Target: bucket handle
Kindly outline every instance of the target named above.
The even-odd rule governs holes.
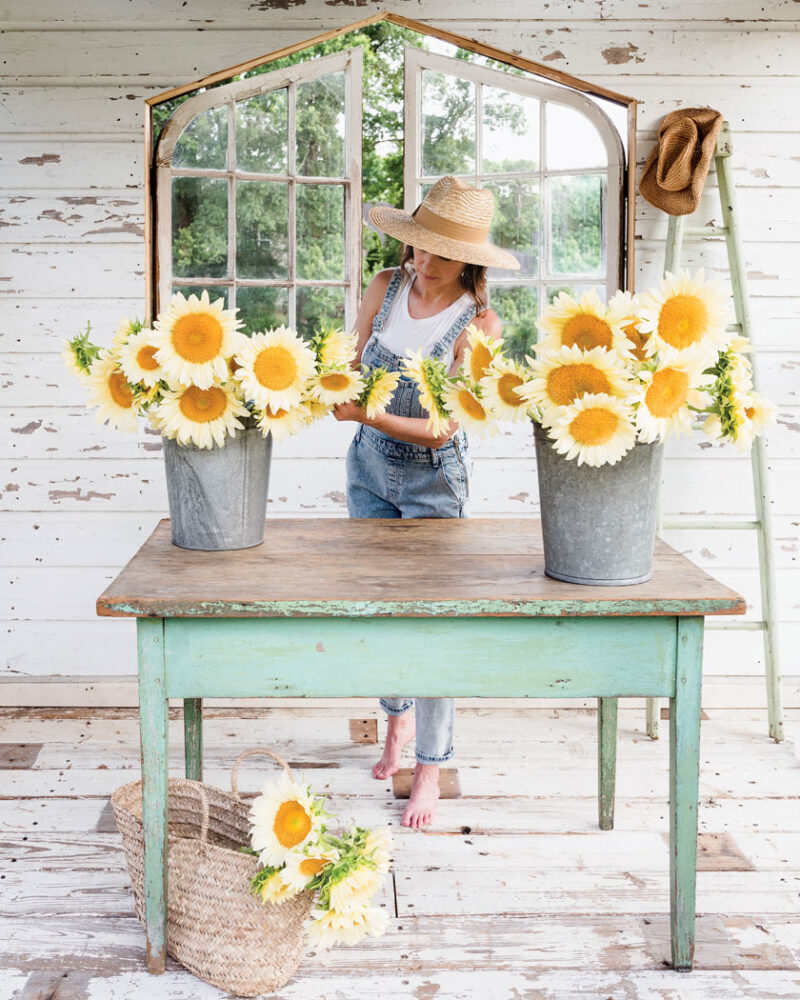
[[[252,747],[243,751],[237,758],[232,768],[231,775],[231,788],[233,793],[238,799],[239,795],[238,782],[238,771],[240,763],[246,758],[253,755],[265,755],[273,758],[285,771],[289,778],[293,780],[292,772],[288,763],[284,758],[275,752],[266,748],[260,747]]]
[[[209,821],[209,805],[206,793],[201,782],[188,779],[177,778],[171,780],[173,787],[182,788],[197,793],[200,800],[202,812],[201,828],[199,840],[205,844],[207,840]]]

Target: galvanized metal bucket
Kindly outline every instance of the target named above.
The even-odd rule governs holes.
[[[569,460],[555,450],[552,442],[539,424],[534,425],[546,575],[556,579],[590,586],[615,586],[641,583],[651,579],[654,546],[663,466],[664,442],[649,444],[638,443],[617,463],[594,468]]]
[[[272,444],[272,435],[265,438],[257,427],[238,431],[235,437],[227,437],[223,446],[210,449],[200,449],[193,445],[178,445],[175,440],[163,439],[168,497],[174,544],[184,548],[209,551],[238,549],[256,546],[263,542]]]

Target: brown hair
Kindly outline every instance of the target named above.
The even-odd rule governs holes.
[[[472,296],[476,306],[476,315],[480,315],[488,306],[487,267],[470,263],[465,263],[459,277],[463,289]],[[413,246],[404,243],[400,264],[404,280],[406,280],[408,273],[407,265],[413,265]]]

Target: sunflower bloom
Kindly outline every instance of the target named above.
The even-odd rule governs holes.
[[[482,396],[482,388],[475,383],[469,384],[465,381],[450,382],[443,392],[443,397],[444,404],[452,417],[466,431],[480,437],[484,437],[497,432],[498,428],[496,421]]]
[[[309,384],[308,395],[322,403],[330,406],[354,400],[360,395],[364,387],[364,382],[361,374],[348,366],[328,369],[313,376]]]
[[[274,411],[269,407],[265,407],[258,417],[258,426],[261,430],[264,437],[271,433],[273,440],[282,440],[294,435],[314,419],[308,405],[302,403],[288,409],[279,408]]]
[[[634,446],[636,438],[630,407],[623,401],[613,396],[601,393],[594,395],[584,395],[575,402],[561,410],[549,432],[556,451],[570,459],[577,458],[578,465],[585,464],[594,467],[616,463]]]
[[[437,437],[448,432],[450,419],[444,400],[443,394],[448,382],[444,364],[440,359],[422,358],[420,351],[414,352],[408,350],[402,362],[402,371],[417,383],[420,403],[429,414],[427,426],[430,433]]]
[[[174,294],[169,304],[159,315],[154,324],[153,343],[157,347],[155,360],[162,366],[167,382],[208,389],[216,380],[223,381],[229,377],[228,360],[237,350],[244,336],[236,332],[241,323],[235,319],[235,310],[225,310],[222,298],[210,303],[208,292],[204,290],[199,298],[193,294],[187,299],[179,292]]]
[[[338,860],[339,854],[334,848],[317,847],[308,848],[305,852],[291,852],[287,857],[285,866],[280,872],[283,882],[289,887],[297,891],[303,891],[312,880],[323,870]]]
[[[493,360],[497,357],[501,350],[503,342],[502,338],[493,338],[470,323],[466,328],[468,345],[464,358],[463,366],[471,379],[478,382],[486,375]]]
[[[705,280],[704,270],[700,269],[693,277],[683,269],[677,275],[665,274],[658,288],[641,296],[640,321],[639,330],[649,336],[648,349],[652,353],[659,352],[662,360],[670,362],[692,356],[713,361],[719,351],[724,350],[732,339],[732,334],[726,330],[729,319],[729,311],[725,294],[717,280]]]
[[[291,852],[301,850],[305,844],[314,840],[320,832],[321,816],[314,806],[313,798],[308,788],[294,781],[283,771],[278,777],[265,784],[259,796],[255,799],[249,812],[251,824],[251,847],[258,852],[262,864],[272,866],[283,865]]]
[[[626,319],[624,308],[603,304],[596,292],[587,290],[578,302],[565,292],[559,293],[551,304],[546,307],[537,323],[541,336],[535,348],[536,354],[542,354],[565,347],[576,347],[583,351],[590,351],[597,347],[615,351],[623,356],[630,356],[631,347],[623,329]]]
[[[390,372],[385,367],[372,367],[363,377],[364,381],[361,394],[358,398],[357,404],[366,411],[367,418],[372,419],[385,412],[400,379],[400,372],[394,371]]]
[[[480,381],[486,403],[499,420],[518,421],[528,418],[529,413],[529,403],[521,394],[522,388],[531,376],[530,370],[520,363],[498,354],[488,367],[487,373]]]
[[[666,439],[671,434],[692,434],[692,412],[690,407],[702,411],[709,403],[708,395],[696,387],[702,376],[696,366],[675,364],[662,366],[654,371],[645,371],[640,374],[641,383],[632,397],[632,404],[639,404],[636,413],[636,424],[639,431],[639,440],[647,442]]]
[[[305,925],[312,947],[329,948],[340,943],[352,945],[357,943],[367,936],[379,936],[384,933],[388,924],[388,917],[384,911],[376,907],[365,907],[361,911],[342,914],[332,909],[326,910],[315,909]]]
[[[337,367],[350,365],[355,358],[357,347],[358,336],[357,332],[346,334],[342,329],[327,327],[316,332],[311,341],[311,347],[315,352],[318,363],[321,367]]]
[[[158,349],[153,339],[153,330],[144,329],[130,336],[119,350],[121,368],[130,383],[141,383],[148,388],[155,386],[165,375],[155,356]]]
[[[638,363],[644,363],[649,357],[648,347],[651,336],[642,332],[639,328],[641,323],[639,298],[628,291],[617,291],[609,302],[609,308],[623,315],[622,326],[623,331],[630,345],[632,356]]]
[[[86,380],[89,391],[89,405],[98,407],[97,419],[101,423],[107,423],[110,427],[125,432],[136,432],[139,407],[132,390],[120,366],[118,357],[114,353],[102,350],[92,363]]]
[[[227,435],[233,436],[244,426],[238,418],[248,416],[248,410],[236,395],[233,386],[229,383],[202,389],[197,386],[181,387],[165,392],[163,400],[151,412],[151,423],[167,438],[177,440],[179,445],[192,444],[202,449],[210,449],[215,445],[222,446]]]
[[[557,414],[557,408],[570,405],[585,395],[606,394],[622,398],[627,396],[631,388],[626,367],[618,355],[599,346],[585,352],[575,345],[544,353],[535,359],[529,358],[532,376],[519,391],[523,399],[542,408],[545,424],[549,424]]]
[[[254,334],[243,343],[235,358],[239,367],[235,376],[241,383],[244,395],[260,408],[271,407],[274,413],[280,409],[290,409],[298,405],[308,393],[308,386],[316,371],[316,357],[314,352],[298,334],[284,326]]]

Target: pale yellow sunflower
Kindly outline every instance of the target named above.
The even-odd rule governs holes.
[[[702,410],[709,405],[710,397],[698,387],[702,380],[702,372],[696,365],[675,363],[670,365],[664,365],[654,371],[642,371],[639,376],[640,382],[631,398],[632,404],[636,406],[636,422],[639,440],[646,442],[664,440],[671,434],[692,434],[692,407]]]
[[[132,390],[121,368],[118,355],[108,351],[102,351],[91,364],[86,380],[89,393],[88,406],[98,406],[97,420],[101,423],[107,423],[110,427],[124,432],[133,433],[137,431],[137,418],[139,414],[139,407]]]
[[[421,352],[408,350],[401,363],[402,371],[417,383],[420,403],[429,415],[427,425],[429,432],[437,437],[448,432],[449,428],[450,418],[444,402],[443,393],[449,381],[442,360],[422,357]]]
[[[558,293],[552,304],[545,307],[537,325],[542,335],[535,347],[535,353],[541,354],[567,347],[577,347],[585,352],[597,347],[615,351],[623,356],[630,356],[632,349],[624,330],[626,319],[625,310],[618,304],[613,307],[604,305],[595,291],[586,291],[578,302],[565,292]]]
[[[480,437],[491,436],[499,430],[497,421],[482,396],[482,389],[465,381],[455,381],[449,383],[444,390],[442,397],[446,408],[454,420],[466,431]]]
[[[258,411],[258,425],[264,437],[271,433],[274,441],[282,440],[294,435],[314,419],[308,405],[301,403],[287,409],[279,408],[273,411],[271,407],[265,407],[262,411]]]
[[[234,384],[227,383],[204,388],[196,386],[180,387],[165,392],[163,400],[151,411],[150,421],[165,437],[176,440],[181,445],[192,444],[202,449],[209,449],[215,445],[222,446],[227,435],[234,436],[237,430],[243,429],[243,425],[238,418],[248,416],[248,410],[236,395]]]
[[[358,332],[346,333],[341,329],[329,328],[317,333],[312,341],[320,365],[324,367],[337,367],[350,364],[355,358],[357,348]]]
[[[83,379],[88,378],[89,370],[82,365],[80,357],[74,348],[71,342],[67,342],[61,352],[61,358],[67,371],[71,374],[75,375]]]
[[[358,399],[358,405],[364,409],[368,419],[373,419],[380,414],[384,413],[393,396],[401,376],[398,371],[389,371],[381,367],[372,369],[364,375],[364,388]]]
[[[314,947],[326,949],[341,943],[351,945],[357,943],[367,936],[379,936],[384,933],[388,924],[388,917],[384,910],[374,907],[365,907],[361,911],[341,914],[332,909],[326,910],[315,909],[304,925],[307,931],[310,944]]]
[[[306,407],[307,413],[306,422],[310,424],[330,414],[333,409],[332,405],[325,404],[305,394],[299,405]]]
[[[628,291],[616,291],[609,302],[609,308],[623,315],[623,331],[630,343],[632,356],[639,363],[645,362],[649,356],[648,347],[650,335],[640,331],[639,327],[641,323],[639,297]]]
[[[167,307],[161,311],[155,322],[152,342],[157,349],[155,358],[162,367],[166,380],[172,384],[193,385],[201,389],[208,389],[216,380],[223,381],[229,377],[228,361],[239,348],[244,337],[236,331],[240,323],[235,317],[235,310],[225,310],[223,299],[210,301],[207,291],[203,290],[200,299],[192,293],[187,300],[180,292],[175,293]]]
[[[529,403],[541,407],[545,425],[549,425],[558,415],[558,407],[569,406],[584,395],[608,394],[623,399],[630,393],[632,388],[624,362],[615,352],[598,347],[586,352],[575,345],[544,353],[536,358],[528,358],[533,376],[519,390],[521,397]]]
[[[326,848],[318,846],[307,847],[304,852],[290,852],[286,859],[285,866],[281,871],[282,879],[286,885],[297,891],[302,891],[315,876],[325,868],[339,859],[339,853],[336,849],[331,847]]]
[[[253,401],[258,408],[271,407],[274,411],[293,408],[308,394],[309,384],[316,372],[316,355],[299,334],[283,326],[263,332],[255,333],[243,343],[235,358],[239,366],[235,376],[241,383],[244,395]]]
[[[361,393],[364,387],[364,380],[359,372],[348,366],[343,366],[322,371],[312,377],[309,383],[308,395],[322,403],[330,406],[355,400]]]
[[[662,361],[670,362],[696,356],[702,360],[715,361],[718,352],[727,348],[733,336],[726,328],[729,322],[729,309],[726,295],[718,281],[705,279],[704,269],[700,269],[693,276],[683,269],[676,276],[667,271],[657,289],[643,294],[640,299],[640,332],[649,336],[648,347],[650,354],[658,352]]]
[[[155,356],[157,347],[153,339],[153,330],[143,329],[129,337],[119,351],[121,367],[130,383],[141,383],[148,388],[155,386],[165,375]]]
[[[486,403],[499,420],[518,421],[526,419],[529,415],[530,407],[528,402],[521,394],[522,388],[531,377],[531,370],[521,363],[499,354],[492,361],[485,376],[480,380]]]
[[[636,438],[631,409],[625,402],[609,394],[583,395],[572,404],[560,410],[558,416],[549,431],[549,436],[553,440],[556,451],[570,459],[577,458],[578,465],[585,464],[594,467],[616,463],[634,446]]]
[[[250,837],[252,848],[259,852],[261,864],[276,867],[284,864],[291,852],[300,850],[307,843],[315,841],[319,835],[322,818],[314,806],[314,800],[307,786],[298,784],[284,772],[269,781],[263,787],[261,793],[254,801],[248,815],[252,825]]]
[[[468,346],[464,355],[463,367],[469,378],[475,381],[480,381],[488,372],[489,367],[493,360],[500,354],[503,342],[502,338],[493,338],[470,323],[466,328]]]
[[[297,895],[300,890],[286,878],[286,869],[282,868],[277,870],[260,884],[260,896],[263,903],[280,903]]]
[[[350,913],[362,911],[380,888],[384,877],[384,873],[374,868],[365,866],[354,868],[343,874],[334,882],[330,882],[330,907],[340,913]]]
[[[125,317],[119,323],[112,341],[112,350],[117,350],[125,344],[129,338],[143,329],[144,324],[137,318],[131,318]]]

